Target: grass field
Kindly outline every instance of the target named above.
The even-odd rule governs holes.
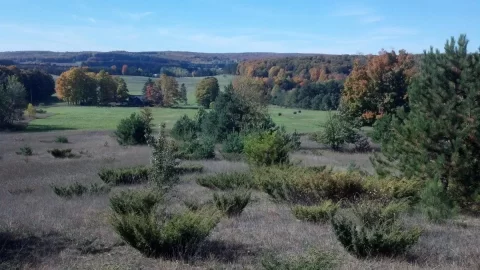
[[[187,88],[187,98],[189,104],[196,104],[195,92],[196,86],[200,80],[205,77],[180,77],[176,78],[180,86],[183,82]],[[144,84],[148,79],[148,77],[136,76],[118,76],[125,80],[127,84],[130,94],[134,95],[138,95],[142,94],[142,89]],[[219,75],[214,77],[216,77],[219,83],[220,89],[229,84],[233,80],[233,75]],[[159,78],[152,78],[152,80],[156,80]]]
[[[89,107],[67,106],[54,106],[46,108],[48,114],[52,114],[48,117],[34,120],[29,124],[27,131],[62,130],[114,130],[121,119],[128,117],[131,113],[140,111],[140,108],[131,108]],[[284,125],[288,131],[306,133],[318,130],[320,123],[326,120],[329,112],[319,111],[303,110],[298,114],[298,110],[270,107],[270,113],[274,121],[279,125]],[[154,118],[154,122],[157,126],[164,122],[167,126],[167,128],[171,128],[177,119],[186,114],[191,117],[195,115],[197,111],[196,109],[178,108],[152,108]],[[292,113],[297,110],[297,114]],[[283,114],[280,117],[279,113]]]

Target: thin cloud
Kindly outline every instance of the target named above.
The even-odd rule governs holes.
[[[127,17],[132,20],[137,20],[137,21],[142,19],[155,13],[153,12],[142,12],[138,13],[126,13],[122,14],[126,17]]]
[[[332,16],[337,17],[352,17],[357,20],[361,23],[367,24],[379,22],[385,19],[384,18],[384,17],[377,14],[376,13],[373,9],[365,7],[353,6],[346,6],[337,10],[332,13]]]
[[[72,16],[74,20],[88,22],[94,24],[98,23],[97,22],[94,18],[90,17],[84,17],[76,15],[74,15]]]

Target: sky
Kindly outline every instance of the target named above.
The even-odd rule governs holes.
[[[464,33],[468,35],[470,52],[480,47],[480,0],[410,0],[396,1],[374,0],[363,1],[287,0],[168,0],[143,1],[121,0],[66,0],[61,1],[53,0],[0,0],[0,51],[42,50],[57,51],[111,51],[115,50],[136,51],[187,51],[219,53],[230,52],[272,52],[344,54],[374,54],[381,50],[404,49],[412,53],[420,53],[431,46],[442,49],[446,40]]]

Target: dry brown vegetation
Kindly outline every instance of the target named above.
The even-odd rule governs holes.
[[[119,145],[109,132],[64,131],[36,133],[0,133],[0,269],[260,269],[263,255],[270,253],[285,257],[304,254],[313,248],[334,253],[339,260],[339,269],[480,269],[480,219],[462,216],[444,224],[431,224],[416,216],[406,218],[406,222],[421,226],[424,230],[420,240],[405,257],[387,259],[383,258],[364,260],[357,259],[348,254],[336,239],[329,224],[315,224],[296,220],[291,211],[290,205],[274,202],[265,194],[256,191],[252,193],[252,199],[240,216],[221,220],[195,257],[186,262],[146,258],[134,249],[124,244],[114,232],[109,222],[110,211],[108,194],[88,195],[67,199],[56,196],[51,188],[50,184],[65,185],[79,182],[88,185],[101,182],[98,173],[102,168],[118,168],[149,164],[150,148],[143,146],[124,147]],[[345,169],[353,162],[362,168],[371,171],[367,154],[335,153],[323,149],[317,144],[302,138],[302,148],[290,158],[308,166],[331,165],[338,169]],[[169,194],[168,207],[174,211],[185,209],[184,201],[208,202],[214,192],[195,183],[200,174],[185,174]],[[204,165],[203,175],[221,172],[248,171],[247,163],[217,160],[195,161]],[[76,154],[75,158],[56,159],[46,151],[53,148],[70,149]],[[17,150],[27,144],[33,149],[33,156],[16,155]],[[55,143],[55,138],[60,135],[68,137],[69,143],[62,145]],[[131,188],[140,188],[144,185],[114,187],[111,192]]]

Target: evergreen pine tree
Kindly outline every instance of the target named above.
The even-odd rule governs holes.
[[[184,83],[182,83],[180,89],[180,99],[186,106],[187,104],[187,91],[186,87]]]
[[[456,43],[454,38],[446,42],[444,54],[432,48],[424,53],[418,74],[414,79],[408,91],[410,112],[400,111],[392,123],[391,136],[382,142],[382,152],[384,159],[377,156],[374,160],[374,165],[389,165],[395,172],[399,172],[408,177],[414,177],[426,180],[439,179],[443,185],[443,189],[458,199],[469,199],[477,192],[480,185],[480,53],[467,53],[468,40],[462,34]]]

